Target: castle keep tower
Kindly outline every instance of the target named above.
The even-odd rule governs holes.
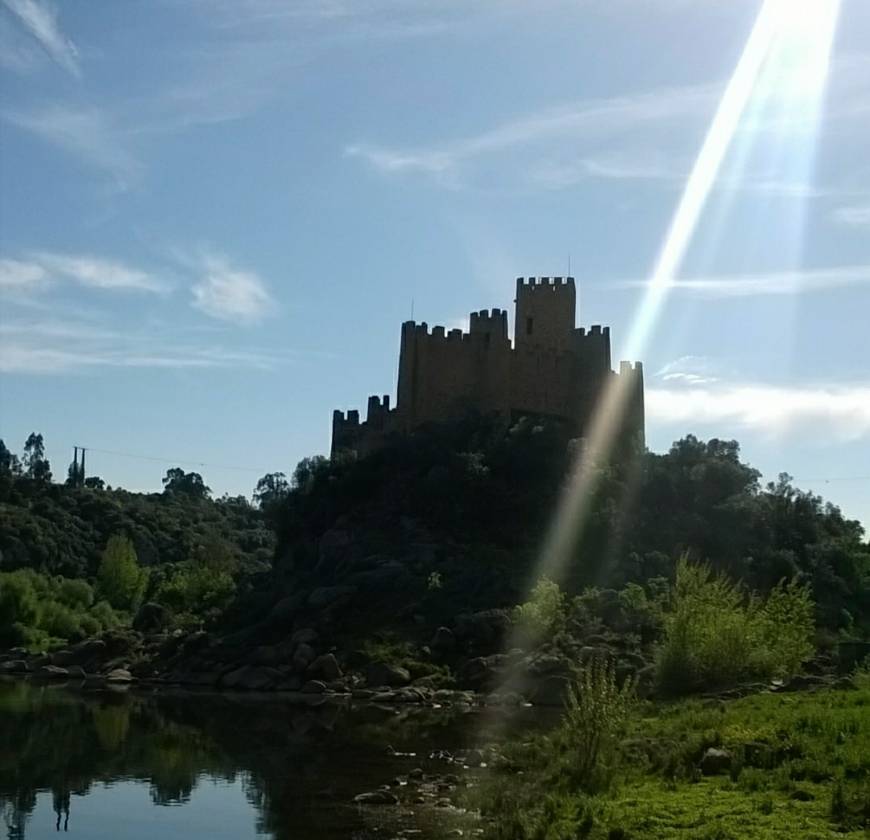
[[[609,327],[575,328],[576,292],[574,277],[536,278],[517,278],[513,346],[508,335],[507,311],[499,309],[471,312],[468,333],[410,321],[402,323],[396,408],[391,409],[389,395],[369,397],[366,420],[361,424],[358,411],[333,411],[332,454],[348,449],[364,454],[380,447],[389,434],[408,433],[425,424],[451,421],[469,412],[498,416],[508,422],[523,416],[547,417],[567,423],[577,436],[583,436],[603,388],[613,384],[628,389],[627,408],[619,436],[633,447],[644,447],[643,373],[641,363],[621,362],[619,372],[612,371]]]

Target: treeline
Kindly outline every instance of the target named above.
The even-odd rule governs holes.
[[[431,428],[401,439],[364,459],[314,460],[301,463],[291,487],[268,512],[277,533],[279,570],[293,576],[317,574],[319,537],[338,522],[365,551],[380,552],[406,538],[409,522],[419,538],[468,545],[470,557],[459,569],[438,569],[444,602],[454,606],[473,593],[479,608],[522,602],[539,558],[542,540],[558,504],[575,459],[576,445],[559,425],[522,420],[508,430],[480,419],[446,427]],[[629,584],[674,577],[677,559],[684,555],[740,582],[749,590],[767,593],[783,579],[807,583],[816,606],[818,626],[833,633],[870,635],[870,551],[859,522],[846,519],[835,505],[795,487],[787,474],[763,486],[758,471],[741,460],[738,442],[715,439],[705,442],[689,434],[662,454],[646,452],[632,461],[599,465],[594,498],[573,552],[564,586],[574,595],[590,586],[619,590]]]
[[[195,624],[210,620],[271,567],[275,540],[259,509],[242,496],[212,500],[201,475],[174,467],[165,474],[163,493],[140,494],[107,487],[99,477],[80,475],[71,464],[65,484],[52,483],[52,470],[45,456],[42,435],[30,434],[20,459],[0,441],[0,645],[22,644],[40,648],[52,641],[73,641],[132,620],[139,607],[148,600],[164,607],[176,623]]]

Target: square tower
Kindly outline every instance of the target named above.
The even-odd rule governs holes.
[[[514,339],[516,349],[539,347],[551,349],[567,349],[575,326],[576,292],[573,277],[540,278],[539,282],[533,277],[526,279],[517,277]]]

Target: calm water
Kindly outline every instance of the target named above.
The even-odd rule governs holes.
[[[18,840],[56,837],[58,832],[89,840],[174,840],[178,838],[317,838],[391,838],[401,833],[426,840],[445,836],[460,816],[435,804],[360,808],[351,803],[354,795],[375,788],[419,765],[430,773],[469,773],[430,755],[435,750],[461,751],[488,737],[499,723],[481,712],[337,705],[302,708],[277,695],[249,696],[228,694],[77,692],[62,687],[0,681],[0,802],[6,839]],[[417,755],[388,755],[388,745],[399,752]],[[534,720],[520,720],[513,725],[534,725]]]

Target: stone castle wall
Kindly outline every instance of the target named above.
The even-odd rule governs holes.
[[[612,371],[609,328],[596,325],[589,329],[575,328],[576,292],[573,278],[518,279],[513,346],[508,336],[506,310],[496,309],[471,313],[468,332],[408,321],[402,324],[396,408],[390,408],[389,396],[369,398],[366,419],[361,423],[358,411],[333,412],[332,453],[352,449],[363,455],[379,447],[390,433],[407,433],[427,423],[438,423],[457,418],[470,411],[510,419],[523,415],[544,416],[568,422],[580,437],[585,433],[592,412],[605,386],[617,382],[624,383],[630,395],[625,421],[630,435],[642,446],[644,425],[642,365],[622,362],[619,373]]]

